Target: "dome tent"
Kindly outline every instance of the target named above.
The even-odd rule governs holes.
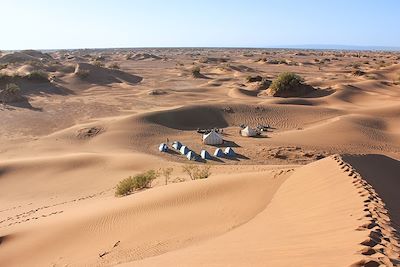
[[[242,134],[240,135],[250,137],[255,136],[257,135],[257,131],[255,129],[251,128],[248,126],[247,126],[239,132]]]
[[[202,149],[200,155],[202,159],[210,159],[211,157],[211,156],[207,151],[203,149],[203,151]]]
[[[193,151],[189,151],[186,156],[189,160],[196,160],[196,155]]]
[[[224,154],[221,148],[217,148],[214,153],[215,158],[216,157],[220,157],[224,156]]]
[[[180,152],[183,156],[184,155],[185,155],[190,151],[187,146],[183,145],[182,147],[181,145]]]
[[[178,141],[174,141],[172,145],[173,148],[177,150],[181,150],[180,149],[182,146],[182,144]]]
[[[227,149],[226,147],[224,153],[227,157],[228,156],[232,157],[236,155],[236,154],[231,147],[227,147]]]
[[[223,138],[217,133],[213,130],[210,133],[206,134],[203,135],[203,143],[209,145],[215,145],[222,144],[223,142]]]
[[[159,151],[162,152],[167,152],[168,151],[168,147],[165,143],[161,143],[159,146]]]

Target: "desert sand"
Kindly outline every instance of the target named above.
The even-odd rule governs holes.
[[[293,50],[283,49],[123,49],[4,52],[0,59],[0,89],[11,83],[18,85],[21,94],[0,107],[0,266],[400,266],[400,54],[393,52]],[[172,149],[169,153],[159,153],[158,144],[178,140],[197,153],[204,148],[212,154],[217,147],[203,144],[197,129],[215,128],[223,129],[224,147],[232,147],[237,156],[192,162]],[[167,186],[161,176],[152,182],[151,187],[124,197],[114,196],[116,184],[122,179],[151,169],[158,170],[168,167],[175,169]],[[312,91],[296,97],[273,97],[268,92],[269,83],[282,72],[292,72],[301,76]],[[188,163],[211,167],[211,177],[192,181],[181,169]],[[255,127],[259,124],[271,126],[257,137],[243,137],[239,133],[242,124]],[[262,83],[249,78],[262,76]]]

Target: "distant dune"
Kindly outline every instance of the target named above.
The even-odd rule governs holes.
[[[311,266],[400,266],[399,206],[400,140],[400,56],[393,52],[283,49],[129,48],[123,49],[91,49],[41,52],[31,50],[3,53],[0,60],[0,266]],[[162,173],[168,168],[173,168],[169,178],[160,175],[145,187],[125,197],[115,197],[116,186],[122,179],[152,170]],[[292,84],[290,79],[281,81],[279,89],[289,84],[296,94],[274,97],[266,93],[282,73],[297,74],[301,82]],[[211,171],[207,179],[192,180],[183,169],[188,164]],[[202,132],[216,130],[224,142],[213,145],[203,143]],[[181,141],[197,158],[196,162],[172,148],[172,141]],[[310,86],[311,92],[299,93],[299,84]],[[248,126],[252,136],[242,136],[242,129]],[[158,150],[163,142],[170,148],[165,153]],[[201,160],[199,153],[205,149],[210,156]],[[234,152],[212,156],[218,150]]]

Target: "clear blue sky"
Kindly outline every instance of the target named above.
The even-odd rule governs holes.
[[[0,0],[0,7],[2,24],[0,34],[0,49],[42,49],[116,47],[172,47],[176,46],[239,47],[270,47],[286,45],[321,44],[337,44],[371,46],[400,46],[400,1],[394,0],[263,0],[145,0],[8,0]]]

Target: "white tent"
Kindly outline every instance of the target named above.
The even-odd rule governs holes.
[[[176,149],[176,150],[180,150],[180,149],[182,145],[179,141],[174,141],[172,145],[172,147]]]
[[[167,152],[168,151],[168,147],[165,143],[161,143],[159,146],[159,151],[162,152]]]
[[[182,147],[181,145],[180,152],[182,155],[186,155],[189,151],[189,149],[185,146],[183,145]]]
[[[209,132],[211,133],[205,134],[203,136],[203,143],[206,144],[211,145],[215,145],[222,144],[223,143],[223,139],[219,134],[214,131]]]
[[[196,159],[196,155],[193,151],[189,151],[186,156],[189,160],[195,160]]]
[[[217,148],[214,153],[214,156],[217,157],[223,157],[224,155],[224,154],[221,148]]]
[[[255,136],[257,135],[257,131],[255,129],[251,128],[248,126],[245,127],[245,128],[241,130],[241,135],[244,136],[248,137]]]
[[[228,156],[232,157],[236,155],[236,154],[231,147],[227,147],[227,149],[226,147],[224,153],[227,157]]]
[[[211,157],[209,153],[205,150],[201,150],[201,153],[200,154],[202,159],[210,159]]]

